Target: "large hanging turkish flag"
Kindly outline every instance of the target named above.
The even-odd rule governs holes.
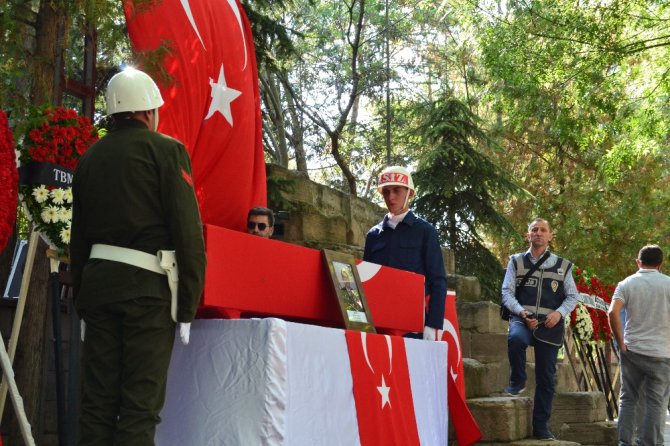
[[[260,104],[256,63],[250,24],[238,0],[163,0],[135,6],[133,1],[125,0],[124,6],[130,39],[135,51],[144,53],[163,48],[169,50],[161,63],[170,81],[161,82],[158,75],[153,76],[158,82],[165,104],[160,110],[159,131],[178,139],[185,145],[191,157],[196,194],[200,205],[203,222],[236,230],[244,230],[248,208],[266,205],[265,167],[262,144]]]

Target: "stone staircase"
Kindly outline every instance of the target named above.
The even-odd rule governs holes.
[[[531,346],[527,353],[527,375],[526,392],[520,397],[502,396],[502,389],[508,384],[509,364],[507,357],[507,334],[508,324],[499,318],[499,306],[487,301],[458,305],[458,315],[463,353],[467,403],[483,434],[482,445],[547,445],[546,441],[532,439],[532,406],[535,387],[534,376],[534,353]],[[564,358],[557,363],[557,383],[550,428],[559,441],[550,443],[557,446],[580,445],[617,445],[616,423],[606,420],[605,396],[600,392],[587,392],[579,391],[576,378],[568,359]]]

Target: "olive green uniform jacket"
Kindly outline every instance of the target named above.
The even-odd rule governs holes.
[[[113,245],[142,251],[155,255],[158,250],[175,250],[179,269],[178,302],[178,322],[190,322],[194,317],[202,292],[206,262],[201,221],[192,182],[190,161],[184,146],[177,140],[150,130],[142,123],[131,118],[120,122],[82,156],[75,171],[73,183],[73,211],[70,252],[74,283],[74,296],[77,309],[81,311],[91,307],[143,297],[153,297],[167,300],[171,298],[166,276],[123,263],[89,258],[92,245],[98,243]]]

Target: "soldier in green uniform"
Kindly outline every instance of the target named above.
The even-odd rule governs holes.
[[[156,425],[160,422],[159,413],[164,403],[167,372],[175,336],[176,321],[186,336],[201,296],[206,261],[200,216],[194,192],[188,153],[180,142],[157,132],[158,109],[163,103],[159,90],[151,78],[140,70],[127,69],[111,78],[106,93],[107,111],[114,119],[114,126],[81,157],[74,175],[71,250],[75,305],[85,324],[82,378],[82,400],[78,445],[115,446],[153,445]],[[178,282],[174,293],[178,302],[176,314],[171,314],[171,289],[156,254],[160,250],[173,250],[178,268]]]

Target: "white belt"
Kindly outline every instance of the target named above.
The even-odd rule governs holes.
[[[161,268],[159,259],[156,255],[152,255],[142,251],[117,246],[102,244],[94,244],[91,249],[90,258],[95,258],[114,261],[128,264],[155,272],[163,275],[167,274],[165,270]]]
[[[168,283],[171,293],[171,315],[173,320],[177,323],[177,303],[178,281],[178,269],[176,258],[175,251],[165,250],[159,250],[155,256],[142,251],[110,245],[102,244],[93,244],[89,258],[94,258],[119,262],[142,268],[163,275],[167,275]]]

